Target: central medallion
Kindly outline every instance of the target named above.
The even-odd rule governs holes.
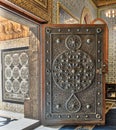
[[[95,67],[94,63],[92,59],[88,54],[81,50],[78,49],[81,47],[81,38],[79,36],[75,35],[71,36],[71,35],[67,37],[66,40],[65,44],[68,49],[68,50],[57,56],[53,62],[53,79],[57,86],[63,90],[74,90],[74,92],[78,92],[83,90],[90,86],[94,78],[95,74]]]

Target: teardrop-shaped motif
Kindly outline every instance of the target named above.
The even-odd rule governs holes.
[[[79,111],[81,107],[81,104],[79,100],[75,94],[73,93],[72,93],[68,100],[66,102],[65,106],[68,111],[72,113],[75,113]]]

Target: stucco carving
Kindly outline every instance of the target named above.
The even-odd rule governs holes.
[[[29,34],[29,28],[28,28],[25,26],[15,22],[9,20],[4,18],[0,17],[0,41],[12,39],[17,38],[27,37]]]

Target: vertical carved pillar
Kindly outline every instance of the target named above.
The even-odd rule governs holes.
[[[40,43],[38,39],[37,38],[37,34],[38,36],[37,31],[38,31],[37,28],[30,28],[30,40],[29,55],[30,58],[29,61],[30,79],[30,94],[29,99],[26,99],[25,102],[24,109],[25,117],[31,118],[34,119],[39,119],[40,115],[39,110],[40,102],[39,98],[40,98],[39,92],[40,86],[40,54],[39,56],[40,48]]]

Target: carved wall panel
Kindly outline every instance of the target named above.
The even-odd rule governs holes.
[[[7,0],[15,4],[29,12],[30,12],[35,15],[49,22],[49,24],[52,20],[51,21],[52,17],[52,13],[51,15],[52,11],[52,0]]]
[[[29,91],[29,68],[28,59],[29,61],[28,54],[28,48],[19,48],[15,49],[10,49],[2,50],[2,58],[1,56],[2,62],[2,80],[3,90],[2,92],[3,96],[3,100],[5,101],[14,102],[23,103],[25,98],[28,97]]]
[[[6,40],[19,38],[28,37],[29,35],[29,28],[28,28],[25,26],[18,23],[14,22],[2,17],[0,17],[0,41]]]
[[[43,104],[42,109],[43,117],[42,115],[43,124],[72,123],[100,123],[100,124],[104,123],[104,114],[103,110],[104,106],[104,88],[103,90],[104,82],[103,67],[104,59],[104,55],[103,51],[105,44],[105,39],[104,41],[105,33],[105,25],[76,25],[50,25],[46,25],[43,32],[45,38],[43,48],[44,52],[43,53],[43,65],[45,65],[42,70],[43,70],[43,83],[42,94]]]

